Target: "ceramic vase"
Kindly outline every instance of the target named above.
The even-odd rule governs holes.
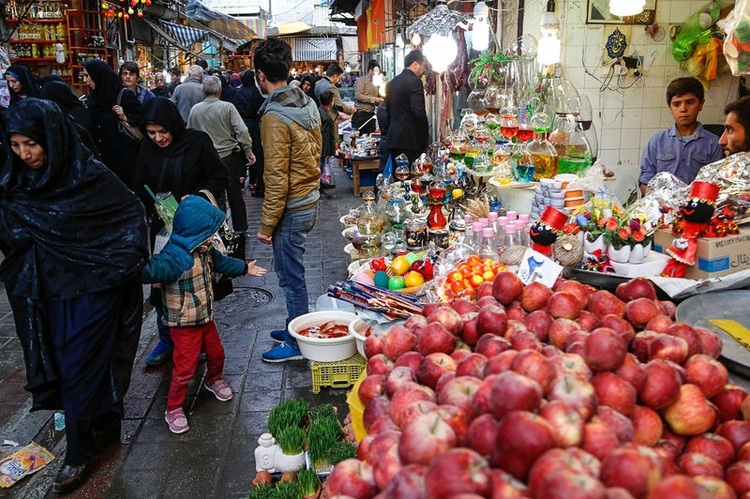
[[[615,249],[613,245],[609,245],[607,249],[607,253],[611,261],[621,263],[628,263],[631,253],[631,247],[626,245],[621,247],[620,249]]]
[[[637,244],[632,247],[629,259],[629,263],[638,264],[643,263],[647,257],[651,249],[651,242],[645,245]]]
[[[588,235],[584,238],[583,243],[585,252],[589,254],[594,254],[597,250],[601,250],[603,252],[606,248],[606,244],[604,240],[604,234],[600,234],[594,241],[590,241]]]
[[[283,453],[279,447],[275,457],[275,467],[276,471],[281,473],[290,472],[296,472],[305,466],[305,453],[303,452],[293,455],[288,455]]]

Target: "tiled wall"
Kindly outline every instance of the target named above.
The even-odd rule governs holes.
[[[625,55],[636,53],[643,56],[646,74],[628,89],[600,90],[605,72],[602,62],[603,47],[612,25],[585,24],[587,0],[558,0],[557,13],[561,20],[562,62],[565,76],[591,101],[599,145],[599,157],[617,174],[616,191],[620,197],[637,179],[641,154],[653,134],[670,126],[673,122],[665,100],[666,87],[671,80],[688,74],[680,68],[670,53],[668,35],[660,42],[653,41],[645,31],[643,25],[619,26],[627,35],[628,45]],[[707,91],[705,106],[698,119],[704,123],[724,123],[723,106],[737,98],[739,78],[732,76],[725,64],[723,71]],[[707,2],[701,1],[681,1],[657,0],[657,23],[668,32],[670,23],[676,25]],[[546,0],[527,0],[524,21],[524,32],[539,37],[539,20],[546,6]],[[633,77],[626,77],[621,86],[633,84]],[[616,86],[616,81],[609,86]],[[592,75],[586,74],[587,69]]]

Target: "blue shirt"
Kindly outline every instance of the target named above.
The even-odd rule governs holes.
[[[675,125],[668,129],[658,133],[651,138],[643,154],[640,168],[639,183],[647,184],[658,172],[670,172],[688,185],[695,179],[699,170],[705,165],[724,158],[723,149],[718,143],[719,137],[703,129],[702,123],[697,123],[697,129],[691,137],[683,137],[678,133]]]

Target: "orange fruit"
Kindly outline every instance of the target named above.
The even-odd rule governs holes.
[[[396,274],[403,276],[410,268],[411,264],[405,256],[397,256],[392,262],[390,266]]]
[[[407,287],[416,287],[421,286],[424,282],[424,277],[419,272],[415,271],[408,271],[404,277],[405,285]]]

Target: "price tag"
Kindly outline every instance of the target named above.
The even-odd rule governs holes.
[[[563,267],[542,254],[529,248],[525,252],[517,274],[521,281],[526,285],[532,282],[540,282],[546,285],[547,287],[552,288],[563,269]]]

